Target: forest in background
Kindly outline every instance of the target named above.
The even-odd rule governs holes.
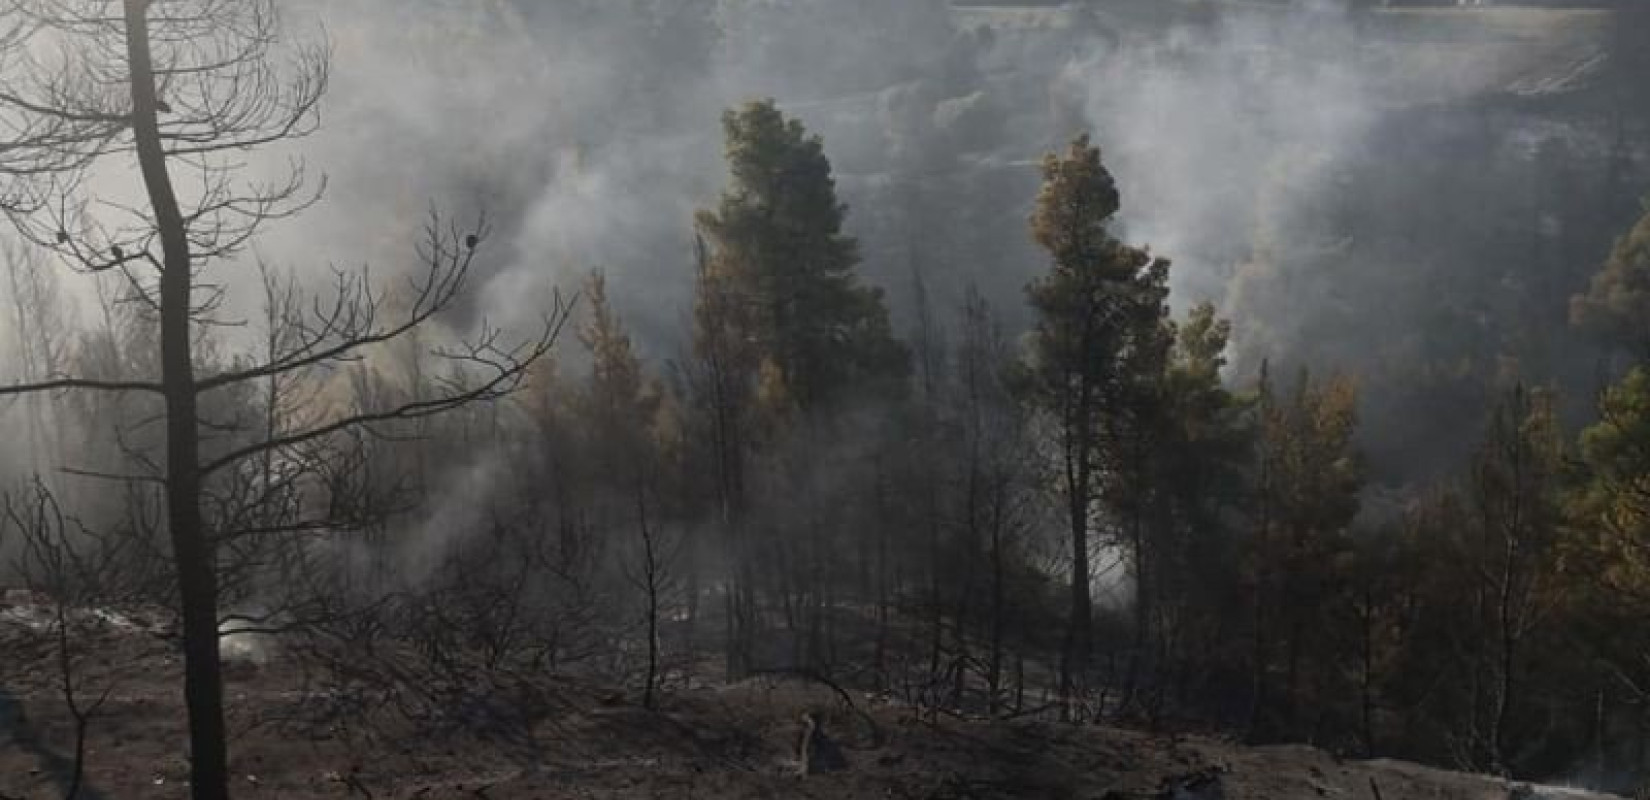
[[[645,353],[607,271],[582,263],[560,296],[488,276],[486,256],[519,211],[457,221],[431,213],[409,266],[380,281],[369,271],[280,268],[251,247],[262,229],[302,228],[320,187],[297,161],[277,180],[243,154],[321,131],[329,51],[283,38],[273,4],[123,2],[124,17],[63,15],[86,2],[30,2],[0,13],[1,206],[16,232],[5,239],[9,420],[20,450],[1,543],[15,578],[67,608],[173,609],[188,662],[191,723],[197,760],[223,754],[220,638],[306,662],[333,697],[389,697],[411,717],[438,722],[487,676],[527,671],[607,676],[651,707],[662,691],[777,672],[813,674],[941,713],[991,719],[1031,714],[1233,734],[1524,776],[1626,786],[1642,774],[1650,744],[1650,550],[1650,205],[1640,207],[1644,93],[1574,112],[1584,130],[1616,131],[1607,160],[1565,153],[1557,136],[1532,161],[1557,200],[1510,215],[1406,230],[1405,192],[1361,159],[1335,174],[1363,189],[1311,210],[1263,196],[1285,212],[1242,243],[1224,298],[1187,297],[1174,251],[1136,244],[1125,221],[1136,193],[1156,197],[1149,169],[1119,182],[1104,137],[1060,132],[1020,196],[970,204],[980,185],[985,119],[911,137],[871,197],[887,200],[862,240],[806,103],[738,102],[722,115],[723,177],[673,224],[691,236],[654,268],[691,286],[668,330],[654,313]],[[989,34],[946,26],[946,49],[958,55],[951,115],[988,114]],[[1447,267],[1335,283],[1448,235]],[[1459,158],[1450,200],[1500,188],[1490,150]],[[1463,441],[1458,447],[1392,446],[1405,423]],[[1025,258],[1020,283],[947,266]],[[627,11],[678,38],[685,21],[645,2]],[[1631,89],[1640,64],[1623,56],[1598,84]],[[1416,321],[1413,340],[1379,341],[1381,316]],[[721,8],[699,31],[713,44],[741,19]],[[1426,151],[1437,140],[1422,130],[1392,146]],[[1351,334],[1303,324],[1344,313]],[[71,674],[74,621],[57,617]]]

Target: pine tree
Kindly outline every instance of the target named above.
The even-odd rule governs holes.
[[[1633,229],[1618,240],[1609,258],[1592,279],[1587,291],[1571,299],[1571,322],[1592,333],[1609,348],[1624,350],[1640,363],[1650,358],[1650,203],[1646,213]]]
[[[754,612],[751,546],[744,528],[750,494],[747,484],[747,464],[755,437],[754,403],[759,354],[754,337],[755,322],[754,305],[740,292],[737,276],[726,263],[714,263],[702,238],[698,238],[695,250],[696,272],[692,363],[687,372],[690,392],[714,475],[715,503],[729,569],[724,600],[724,650],[725,678],[732,680],[742,677],[748,668],[751,618]]]
[[[955,361],[954,409],[960,441],[961,528],[964,549],[971,559],[984,560],[979,570],[986,574],[986,597],[971,601],[985,606],[979,610],[986,650],[984,668],[988,711],[994,715],[1002,709],[1005,685],[1004,662],[1010,616],[1009,582],[1020,545],[1017,534],[1026,526],[1024,509],[1030,469],[1025,408],[1014,395],[1013,384],[1018,363],[1000,322],[979,289],[971,284],[966,288]],[[974,586],[966,586],[958,613],[959,619],[970,595],[981,594]]]
[[[1050,273],[1032,282],[1026,291],[1039,318],[1032,339],[1031,390],[1035,404],[1049,417],[1059,458],[1060,483],[1072,553],[1070,613],[1062,657],[1061,693],[1069,700],[1088,661],[1092,605],[1090,594],[1090,539],[1095,533],[1102,478],[1108,460],[1118,457],[1114,439],[1108,444],[1108,419],[1123,412],[1127,395],[1161,365],[1168,262],[1113,238],[1108,229],[1121,204],[1114,179],[1102,164],[1100,152],[1085,135],[1073,141],[1064,157],[1050,153],[1043,162],[1044,181],[1031,222],[1034,240],[1051,255]]]
[[[859,260],[857,241],[842,232],[846,208],[837,198],[831,168],[819,137],[808,134],[800,121],[786,118],[772,101],[758,101],[725,113],[726,152],[732,179],[716,210],[698,214],[698,229],[710,246],[709,278],[724,282],[733,302],[742,306],[731,326],[756,348],[769,379],[766,394],[778,406],[805,412],[826,409],[865,382],[903,373],[906,355],[892,335],[881,291],[860,284],[856,270]]]
[[[643,372],[641,363],[634,351],[630,337],[612,306],[607,292],[605,275],[600,270],[590,273],[584,292],[589,314],[578,335],[591,358],[590,374],[584,398],[586,418],[593,424],[587,435],[603,445],[596,451],[609,478],[628,482],[647,459],[651,427],[660,402],[659,390]]]
[[[1595,569],[1589,570],[1616,601],[1650,610],[1650,369],[1639,367],[1604,392],[1599,399],[1599,420],[1584,430],[1579,443],[1584,479],[1573,497],[1573,507],[1588,536],[1591,551],[1585,556]]]
[[[1577,476],[1569,498],[1567,528],[1560,546],[1561,579],[1569,612],[1560,623],[1567,641],[1579,642],[1606,672],[1605,686],[1638,702],[1620,704],[1636,729],[1638,708],[1650,695],[1650,633],[1642,623],[1650,609],[1650,369],[1637,367],[1599,396],[1597,421],[1581,432]],[[1628,737],[1623,737],[1628,762],[1636,768],[1642,761],[1642,738],[1635,754]],[[1607,775],[1607,754],[1600,745],[1594,767],[1599,776]],[[1595,730],[1594,738],[1602,744],[1601,730]],[[1602,715],[1594,723],[1603,725]]]
[[[1250,736],[1261,739],[1298,734],[1306,682],[1322,641],[1315,633],[1320,613],[1341,586],[1335,558],[1344,547],[1349,529],[1360,508],[1365,469],[1354,442],[1357,422],[1357,392],[1351,380],[1339,377],[1318,383],[1303,369],[1292,392],[1279,398],[1264,373],[1257,403],[1255,531],[1246,548],[1244,561],[1254,604],[1253,703]],[[1283,694],[1275,707],[1272,695],[1271,672],[1283,671]],[[1282,644],[1281,663],[1274,651]]]
[[[858,398],[898,384],[908,370],[907,353],[893,337],[880,290],[860,284],[858,243],[842,231],[847,208],[837,198],[831,166],[820,139],[766,100],[728,111],[723,119],[731,180],[716,209],[696,216],[700,241],[695,350],[711,416],[724,510],[723,518],[731,577],[728,592],[728,670],[731,677],[744,672],[757,611],[754,578],[760,553],[772,557],[765,570],[782,582],[788,611],[806,597],[809,650],[816,660],[827,647],[822,627],[832,592],[821,580],[831,554],[823,539],[828,528],[819,512],[840,505],[812,495],[820,489],[805,473],[818,465],[836,416]],[[747,461],[754,453],[780,442],[806,442],[802,448],[786,448],[768,472],[794,501],[789,526],[800,533],[801,547],[769,536],[757,541],[747,526]],[[808,452],[809,463],[796,463],[799,452]]]
[[[660,526],[660,466],[662,461],[658,427],[662,395],[654,382],[646,376],[626,330],[610,303],[603,273],[595,270],[587,281],[585,294],[589,308],[588,318],[580,331],[580,339],[591,357],[590,373],[584,397],[588,457],[595,460],[596,487],[605,490],[614,509],[614,521],[625,519],[636,533],[636,552],[621,568],[644,599],[643,612],[647,653],[643,706],[653,708],[660,669],[659,630],[670,565]]]
[[[1237,598],[1232,566],[1236,558],[1237,530],[1235,524],[1244,501],[1253,446],[1253,427],[1249,418],[1250,402],[1226,389],[1221,377],[1232,326],[1217,316],[1211,303],[1198,304],[1173,331],[1174,345],[1165,369],[1152,458],[1153,503],[1150,535],[1145,547],[1152,566],[1155,616],[1149,623],[1157,639],[1152,650],[1163,665],[1176,667],[1182,693],[1188,680],[1206,678],[1215,665],[1194,663],[1194,648],[1210,646],[1218,637]],[[1179,643],[1182,652],[1176,652],[1171,642]]]
[[[1476,542],[1466,543],[1480,579],[1480,623],[1494,635],[1484,663],[1494,683],[1489,689],[1489,707],[1482,734],[1484,766],[1502,774],[1510,769],[1509,729],[1517,717],[1526,658],[1525,645],[1547,612],[1557,573],[1556,544],[1562,521],[1558,501],[1563,455],[1553,403],[1549,394],[1519,386],[1512,388],[1492,412],[1490,424],[1474,464],[1470,495],[1476,511]]]

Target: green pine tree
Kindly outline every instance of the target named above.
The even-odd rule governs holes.
[[[881,291],[861,284],[857,272],[860,260],[856,241],[842,232],[846,208],[837,198],[831,166],[818,136],[809,135],[800,122],[786,117],[772,101],[757,101],[725,113],[726,152],[732,179],[715,211],[703,211],[697,216],[698,229],[710,246],[708,278],[724,282],[742,307],[739,334],[760,352],[764,397],[773,408],[809,411],[826,409],[867,383],[903,374],[907,354],[893,337]]]
[[[1625,349],[1640,363],[1650,358],[1650,203],[1646,213],[1633,229],[1618,240],[1609,258],[1592,279],[1588,289],[1571,299],[1571,322],[1593,334],[1611,349]]]
[[[1044,183],[1030,224],[1034,239],[1053,259],[1049,272],[1028,285],[1028,296],[1039,318],[1033,334],[1030,389],[1034,403],[1049,417],[1054,435],[1072,555],[1070,615],[1062,656],[1061,691],[1069,699],[1088,659],[1092,606],[1090,594],[1090,538],[1094,535],[1104,473],[1120,457],[1114,416],[1123,414],[1133,395],[1160,370],[1164,350],[1168,262],[1116,240],[1108,230],[1121,202],[1114,180],[1101,161],[1101,154],[1085,134],[1074,141],[1064,156],[1049,154],[1043,162]]]

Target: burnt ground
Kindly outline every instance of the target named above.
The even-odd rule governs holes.
[[[454,688],[449,706],[434,714],[400,694],[351,692],[344,684],[316,684],[294,660],[275,654],[258,662],[232,661],[228,684],[236,797],[249,798],[801,798],[1068,798],[1126,800],[1153,798],[1292,800],[1351,798],[1387,800],[1438,798],[1500,800],[1516,795],[1504,781],[1388,761],[1346,762],[1305,746],[1248,748],[1214,738],[1160,735],[1031,719],[991,722],[924,716],[909,707],[852,694],[851,708],[835,690],[796,679],[762,678],[731,686],[704,686],[667,693],[653,712],[593,681],[522,675]],[[92,800],[187,797],[186,740],[175,645],[139,620],[116,618],[86,623],[76,639],[77,696],[83,707],[102,701],[88,728],[84,798]],[[62,798],[73,762],[75,724],[64,703],[57,643],[40,620],[11,609],[0,615],[0,798]],[[837,771],[799,777],[795,757],[801,714],[815,711],[847,763]],[[1542,790],[1533,797],[1604,797],[1562,790]]]

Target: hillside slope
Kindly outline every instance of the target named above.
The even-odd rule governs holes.
[[[1162,735],[1028,718],[998,723],[924,715],[897,703],[847,694],[795,678],[758,678],[730,687],[703,685],[671,692],[658,712],[645,711],[599,683],[533,674],[500,674],[464,681],[444,708],[413,723],[392,708],[406,707],[406,689],[370,694],[304,671],[289,658],[268,654],[256,663],[237,660],[230,689],[238,797],[300,798],[814,798],[1052,798],[1286,800],[1343,798],[1499,800],[1510,797],[1601,798],[1605,796],[1553,788],[1523,793],[1499,780],[1390,761],[1355,762],[1300,746],[1250,748],[1211,738]],[[88,731],[86,799],[185,798],[184,718],[177,693],[179,660],[156,630],[113,614],[88,625],[76,643],[75,674],[83,708],[108,692]],[[40,623],[46,617],[13,611],[0,615],[0,651],[9,655],[0,680],[0,798],[62,798],[73,760],[73,726],[62,699],[55,641]],[[841,759],[837,770],[801,777],[794,757],[803,713],[816,713]],[[365,671],[379,664],[364,656],[354,665]]]

